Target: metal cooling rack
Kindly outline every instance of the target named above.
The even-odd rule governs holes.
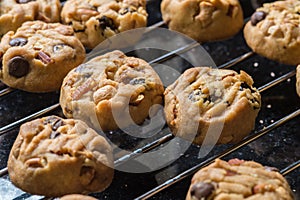
[[[262,95],[262,100],[267,99],[270,104],[264,105],[266,108],[261,110],[256,123],[256,128],[247,138],[235,145],[225,145],[218,149],[216,153],[205,158],[199,159],[194,159],[195,155],[191,154],[199,150],[198,146],[192,145],[192,150],[188,150],[186,154],[182,155],[184,161],[179,161],[179,166],[187,160],[191,162],[191,165],[187,164],[183,169],[173,171],[174,167],[176,163],[156,172],[149,174],[151,182],[146,188],[140,188],[142,191],[134,191],[130,188],[128,183],[119,182],[115,180],[125,175],[122,172],[116,173],[113,183],[107,190],[101,193],[92,194],[93,196],[105,199],[170,199],[176,199],[176,192],[172,188],[177,188],[183,195],[177,199],[182,199],[186,193],[190,178],[195,172],[211,163],[217,158],[221,158],[236,157],[245,148],[249,148],[248,146],[258,142],[269,135],[274,135],[279,128],[281,133],[283,129],[289,129],[299,122],[300,109],[299,99],[292,101],[296,103],[292,110],[287,108],[288,113],[283,112],[283,116],[279,116],[272,113],[272,118],[265,123],[264,116],[265,114],[269,120],[270,116],[266,114],[272,103],[272,100],[280,102],[280,98],[273,98],[272,91],[282,90],[285,86],[294,87],[295,77],[295,67],[287,66],[284,72],[276,72],[279,76],[274,76],[272,70],[267,72],[271,76],[267,78],[259,77],[263,84],[258,88]],[[229,59],[222,64],[218,64],[218,68],[231,68],[235,70],[239,69],[238,65],[247,65],[255,74],[259,67],[260,61],[269,65],[283,65],[277,67],[285,67],[284,65],[268,60],[257,55],[245,47],[246,50],[241,53],[234,51],[234,54],[241,54],[232,58],[232,54],[226,55]],[[51,105],[32,114],[22,116],[13,122],[2,126],[0,129],[0,138],[1,146],[5,139],[1,142],[1,138],[9,137],[12,133],[16,138],[19,126],[25,122],[48,114],[57,113],[61,115],[61,111],[58,102]],[[145,144],[134,149],[132,153],[120,156],[115,159],[115,165],[120,166],[144,153],[154,150],[176,138],[165,128],[162,135]],[[285,165],[280,168],[280,172],[285,176],[293,174],[291,179],[293,184],[292,187],[297,196],[299,193],[299,186],[300,182],[297,175],[299,175],[300,155],[296,153],[296,156],[284,163]],[[188,52],[201,45],[193,41],[192,43],[165,54],[148,62],[151,64],[165,62],[183,53]],[[14,98],[18,93],[22,92],[5,86],[1,86],[0,97],[0,101],[6,98]],[[14,199],[47,199],[45,198],[24,193]],[[0,171],[0,178],[8,178],[6,165],[2,163],[2,168]],[[275,137],[280,141],[289,139],[289,130],[282,134],[278,134],[280,138]],[[146,182],[148,174],[134,175],[133,181],[144,177]],[[216,42],[206,46],[207,51],[221,43],[221,42]],[[230,43],[235,43],[235,39],[241,41],[242,34],[231,39]],[[161,21],[151,26],[156,27],[164,26],[164,23]],[[122,194],[132,192],[132,195],[122,196]],[[257,76],[252,74],[255,84]],[[131,175],[127,175],[126,181],[130,180]],[[265,70],[264,68],[269,66],[264,66],[258,70]],[[120,188],[126,192],[118,192]],[[259,159],[265,163],[269,163],[264,160]],[[293,94],[293,99],[298,97]],[[57,93],[53,95],[57,98]],[[13,138],[9,140],[13,143]],[[292,123],[291,126],[286,124]],[[296,133],[298,127],[296,125]],[[156,178],[160,176],[164,178]]]

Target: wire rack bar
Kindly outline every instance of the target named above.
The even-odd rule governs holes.
[[[51,106],[37,112],[21,119],[12,123],[1,128],[0,129],[0,136],[18,126],[27,121],[31,120],[56,109],[60,106],[59,105],[58,103]]]
[[[264,85],[258,88],[260,92],[262,92],[282,82],[292,77],[296,74],[296,71],[294,70],[290,72],[284,75],[283,75],[276,79],[272,81],[271,81]]]
[[[298,168],[299,166],[300,168],[300,160],[299,160],[295,162],[285,168],[280,171],[281,174],[285,176],[286,175],[292,171]]]
[[[254,55],[254,52],[250,51],[251,52],[248,52],[238,57],[233,59],[228,62],[223,64],[218,67],[219,69],[223,69],[221,68],[225,69],[229,68],[249,58]]]
[[[15,91],[15,89],[9,87],[2,89],[0,92],[0,97],[1,97],[10,93],[14,91]]]
[[[300,108],[292,113],[277,121],[266,127],[254,134],[243,140],[237,144],[231,147],[220,154],[212,157],[191,168],[172,178],[160,185],[159,185],[151,190],[136,198],[136,200],[143,199],[147,199],[153,196],[159,192],[180,181],[189,176],[193,174],[201,168],[206,166],[212,163],[215,159],[224,157],[259,138],[288,121],[296,117],[300,114]]]

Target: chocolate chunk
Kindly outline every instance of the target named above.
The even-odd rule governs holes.
[[[233,15],[233,11],[235,7],[233,5],[229,5],[226,15],[230,17],[234,16]]]
[[[28,74],[30,66],[29,62],[24,58],[20,56],[16,56],[11,59],[8,64],[9,74],[14,77],[19,78],[25,76],[27,74]]]
[[[64,122],[60,119],[58,119],[52,123],[52,130],[56,131],[59,127],[64,125]]]
[[[199,200],[205,199],[209,197],[213,192],[214,190],[214,186],[210,183],[199,182],[199,183],[194,184],[191,189],[190,193],[192,197],[194,197]]]
[[[135,78],[129,81],[131,82],[128,82],[132,85],[145,84],[145,79],[143,78]]]
[[[122,9],[118,12],[122,15],[123,15],[127,14],[129,11],[131,13],[136,12],[136,8],[134,7],[127,7]]]
[[[57,132],[51,132],[50,137],[50,139],[54,139],[61,135],[61,133]]]
[[[270,171],[279,172],[279,169],[275,168],[276,167],[265,166],[264,167],[266,171]]]
[[[19,37],[17,38],[12,38],[14,39],[10,40],[9,45],[12,46],[22,46],[26,45],[28,41],[27,40],[26,38]]]
[[[240,85],[240,86],[239,90],[242,91],[245,89],[250,89],[251,92],[254,93],[256,92],[253,88],[244,82]]]
[[[34,1],[36,0],[17,0],[17,3],[22,4],[28,3],[29,2]]]
[[[251,24],[254,26],[259,22],[263,20],[267,15],[268,14],[263,11],[256,11],[256,12],[252,14],[251,19]]]
[[[108,27],[113,30],[117,29],[116,28],[112,19],[105,16],[102,16],[99,20],[100,25],[99,23],[99,25],[102,30],[104,30]]]
[[[188,97],[190,101],[191,100],[192,102],[196,102],[200,100],[200,96],[202,93],[200,88],[199,88],[197,89],[196,89],[192,92],[190,93]]]

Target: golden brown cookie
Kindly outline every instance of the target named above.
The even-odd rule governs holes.
[[[71,27],[57,23],[47,23],[40,21],[29,21],[31,22],[26,22],[15,32],[11,31],[4,35],[0,44],[0,59],[1,63],[0,74],[0,80],[7,85],[11,87],[31,92],[46,92],[59,90],[63,79],[69,71],[83,62],[85,58],[85,50],[83,46],[80,42],[74,35],[73,29]]]
[[[16,31],[25,21],[29,21],[40,20],[47,22],[59,22],[60,18],[60,14],[61,6],[59,0],[0,0],[0,38],[9,31]]]
[[[239,31],[243,26],[243,13],[242,9],[238,0],[168,0],[162,0],[161,7],[162,17],[164,21],[172,31],[173,30],[180,32],[200,42],[210,41],[224,39],[232,36],[239,32]]]
[[[24,124],[20,127],[20,132],[10,152],[8,163],[8,170],[10,179],[16,186],[29,193],[47,196],[59,196],[76,193],[88,193],[101,191],[108,187],[112,180],[113,176],[113,159],[111,147],[104,137],[100,136],[83,122],[79,120],[69,119],[63,119],[56,116],[50,116],[31,121]]]
[[[105,131],[128,127],[134,123],[141,124],[149,115],[149,111],[152,106],[156,104],[162,104],[164,87],[159,77],[152,67],[148,63],[141,59],[133,57],[128,57],[120,51],[114,51],[103,55],[96,57],[72,70],[65,78],[61,89],[60,104],[66,117],[71,118],[77,118],[81,119],[97,129],[101,129]]]
[[[253,81],[251,77],[242,70],[239,74],[233,70],[217,69],[206,67],[197,67],[186,70],[174,83],[167,87],[164,94],[165,98],[165,112],[166,120],[173,134],[191,141],[197,144],[202,144],[206,137],[211,139],[209,143],[214,144],[214,142],[221,143],[235,143],[241,140],[250,133],[254,127],[256,117],[260,109],[261,103],[261,98],[257,89],[253,87]]]
[[[99,0],[67,0],[62,10],[61,16],[63,23],[67,24],[72,26],[77,36],[86,48],[93,48],[103,41],[107,38],[111,36],[115,35],[121,32],[136,28],[145,27],[147,24],[146,0],[105,0],[107,1]]]
[[[292,192],[287,182],[277,169],[273,167],[263,166],[255,161],[247,161],[236,159],[229,160],[228,162],[218,159],[215,162],[200,170],[193,176],[189,190],[186,197],[186,200],[205,200],[203,199],[217,200],[226,199],[231,200],[241,200],[245,199],[250,200],[263,200],[270,199],[291,200],[293,199]]]
[[[257,53],[267,58],[286,64],[296,65],[300,63],[300,1],[296,0],[287,0],[285,1],[276,1],[272,3],[267,3],[263,5],[263,7],[258,8],[253,14],[250,21],[246,25],[244,29],[244,35],[247,43],[252,50]]]

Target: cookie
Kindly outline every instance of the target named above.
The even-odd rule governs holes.
[[[60,18],[61,5],[59,0],[13,0],[15,1],[9,0],[1,0],[0,3],[0,38],[9,31],[16,31],[24,22],[28,21],[41,20],[47,22],[59,22]]]
[[[83,62],[85,58],[85,50],[83,46],[75,36],[72,28],[58,23],[47,23],[40,21],[29,21],[31,22],[26,22],[15,32],[9,31],[2,39],[0,45],[0,59],[1,63],[0,74],[0,80],[2,81],[10,87],[31,92],[47,92],[59,90],[63,79],[69,71]]]
[[[232,36],[238,33],[242,29],[243,25],[243,13],[242,9],[238,0],[187,0],[183,1],[179,0],[163,0],[161,4],[161,10],[163,21],[168,25],[169,29],[177,31],[182,33],[200,42],[204,42],[224,39]]]
[[[20,131],[10,153],[8,163],[8,170],[10,179],[14,185],[29,193],[53,197],[76,193],[88,193],[101,191],[108,187],[112,180],[113,174],[113,159],[111,147],[104,137],[100,136],[83,122],[79,120],[69,119],[63,119],[56,116],[49,116],[25,123],[20,127]]]
[[[121,32],[136,28],[145,27],[147,24],[146,0],[106,0],[108,1],[96,0],[92,1],[88,0],[67,0],[62,10],[61,16],[63,23],[67,24],[72,26],[77,36],[86,48],[93,48],[106,39]]]
[[[298,65],[296,69],[296,90],[299,97],[300,97],[300,65]]]
[[[165,101],[165,112],[166,120],[173,134],[186,139],[192,141],[196,144],[202,144],[205,138],[210,140],[207,144],[216,142],[219,143],[235,143],[241,140],[250,133],[254,127],[256,118],[261,106],[261,97],[257,89],[253,87],[253,79],[245,72],[241,70],[240,74],[232,70],[222,69],[216,69],[208,67],[195,67],[187,70],[172,84],[166,88],[164,93]]]
[[[97,200],[96,198],[89,196],[78,194],[69,194],[71,195],[66,195],[58,199],[63,200]]]
[[[292,192],[287,182],[275,167],[264,166],[254,161],[247,161],[236,159],[232,159],[227,162],[216,158],[215,162],[197,172],[193,177],[185,200],[222,199],[234,199],[261,200],[272,199],[291,200],[293,199]]]
[[[135,123],[140,124],[149,116],[150,108],[156,104],[162,104],[164,87],[159,77],[152,67],[148,63],[141,59],[133,57],[128,57],[120,51],[114,51],[103,55],[96,57],[72,70],[65,78],[62,85],[60,97],[60,102],[64,115],[68,118],[77,118],[81,119],[96,129],[102,129],[103,131],[114,130],[127,127]]]
[[[300,63],[300,14],[299,16],[300,8],[300,1],[296,0],[288,0],[284,1],[276,1],[272,3],[266,3],[261,7],[256,10],[251,17],[251,20],[245,25],[244,32],[244,36],[247,43],[252,50],[257,53],[269,59],[277,61],[285,64],[296,65]]]

